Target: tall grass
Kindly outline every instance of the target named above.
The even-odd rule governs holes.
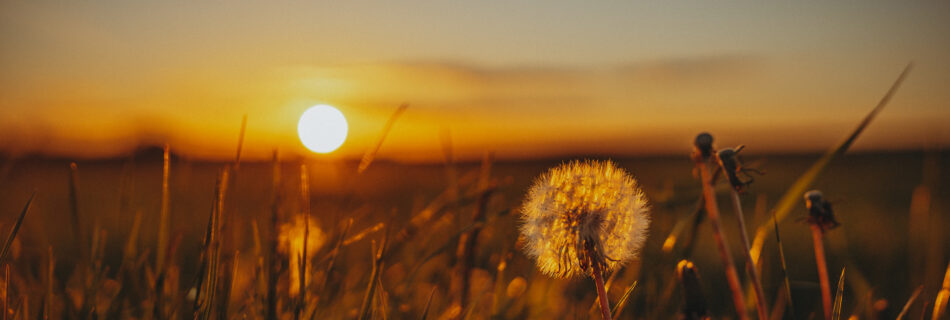
[[[702,186],[689,185],[687,176],[672,183],[673,197],[655,202],[654,238],[647,241],[641,259],[609,272],[592,265],[593,287],[586,282],[550,279],[534,270],[535,264],[521,253],[525,239],[519,239],[519,201],[541,163],[499,163],[488,153],[481,163],[458,162],[448,135],[444,140],[445,165],[432,167],[402,166],[380,161],[367,171],[379,147],[369,150],[361,163],[335,163],[347,188],[328,191],[321,175],[327,162],[279,158],[276,150],[268,163],[241,162],[246,116],[233,163],[190,164],[165,147],[160,158],[140,160],[134,171],[129,164],[119,178],[118,205],[122,216],[114,225],[96,218],[116,204],[101,172],[107,166],[95,161],[58,167],[65,175],[55,182],[63,195],[44,189],[4,217],[5,240],[0,255],[0,318],[7,319],[355,319],[547,319],[591,316],[589,309],[611,319],[669,319],[748,318],[741,279],[729,250],[733,229],[723,227],[714,186],[730,173],[709,154],[695,163]],[[745,285],[754,285],[759,319],[768,308],[764,292],[775,292],[772,319],[800,319],[815,311],[832,320],[851,315],[863,318],[915,318],[923,307],[931,319],[946,318],[950,287],[950,266],[944,272],[943,284],[927,275],[915,276],[896,289],[892,279],[869,278],[875,293],[863,294],[856,284],[874,268],[845,258],[849,252],[864,262],[880,262],[885,253],[868,253],[861,230],[854,230],[847,239],[858,246],[842,250],[843,233],[820,240],[822,257],[827,244],[828,259],[818,269],[842,271],[830,303],[813,298],[828,280],[811,279],[814,270],[802,264],[810,230],[781,226],[780,222],[803,212],[780,200],[773,211],[759,210],[746,226],[739,192],[729,191],[740,234],[749,272]],[[823,157],[787,189],[791,192],[817,183],[841,189],[842,181],[824,182],[821,173],[833,159],[841,156],[891,97],[907,72],[850,136]],[[943,200],[939,180],[913,192],[910,232],[941,221]],[[940,243],[946,237],[929,232],[908,237],[907,246],[929,246],[910,253],[911,261],[944,265]],[[282,225],[294,224],[296,215],[303,214],[302,250],[280,250]],[[761,255],[763,248],[774,248],[759,239],[763,227],[775,233],[777,256]],[[643,185],[648,195],[656,194],[658,173],[646,172]],[[313,243],[311,225],[326,227],[326,245]],[[379,144],[406,107],[400,105],[385,126]],[[744,236],[747,227],[759,227],[754,243]],[[180,173],[185,165],[194,165],[197,178]],[[202,220],[202,236],[188,228],[196,220]],[[131,181],[142,177],[138,189],[133,194]],[[766,175],[764,184],[779,184]],[[678,220],[667,213],[684,212]],[[11,197],[22,196],[15,185]]]

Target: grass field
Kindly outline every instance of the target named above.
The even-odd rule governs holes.
[[[0,225],[7,234],[33,190],[37,195],[11,248],[4,298],[7,315],[23,319],[71,317],[140,318],[170,317],[267,318],[269,273],[276,276],[274,312],[280,318],[379,318],[526,318],[596,318],[594,289],[588,279],[555,280],[539,273],[519,247],[519,207],[531,182],[548,168],[573,158],[527,161],[417,165],[377,162],[359,175],[356,162],[281,161],[276,191],[272,162],[245,162],[230,170],[225,192],[215,191],[221,171],[234,164],[193,161],[173,156],[170,160],[167,240],[159,240],[162,202],[162,152],[144,152],[125,159],[77,161],[75,198],[71,197],[70,160],[37,158],[4,158],[0,170]],[[907,318],[930,317],[950,254],[947,211],[950,197],[950,154],[943,152],[852,153],[835,159],[815,184],[833,204],[841,227],[827,232],[825,241],[832,287],[846,266],[841,317],[895,318],[918,287],[924,288],[908,309]],[[619,271],[607,284],[612,306],[636,280],[620,318],[672,319],[684,306],[674,269],[681,258],[693,261],[701,276],[702,293],[713,318],[735,318],[735,312],[708,223],[701,224],[692,251],[685,250],[681,240],[668,251],[663,244],[677,222],[690,219],[702,190],[692,172],[693,164],[686,155],[614,160],[638,179],[652,205],[650,234],[639,259]],[[823,318],[815,261],[803,203],[779,227],[787,263],[794,308],[787,319]],[[767,210],[819,156],[815,155],[748,155],[745,164],[765,170],[742,196],[749,233],[768,221]],[[766,242],[761,265],[762,282],[769,306],[779,306],[785,291],[774,234]],[[728,201],[728,185],[721,181],[717,189],[726,234],[738,266],[744,264],[734,215]],[[219,194],[223,194],[213,241],[206,245],[209,220]],[[306,232],[305,300],[300,300],[299,260]],[[166,267],[156,267],[156,251],[161,246],[169,247]],[[458,244],[474,233],[477,238],[468,257]],[[276,246],[280,263],[270,270],[267,258]],[[296,216],[307,209],[309,199],[311,228]],[[271,227],[276,202],[278,225],[296,223],[296,227]],[[306,164],[307,188],[301,188],[301,164]],[[749,314],[754,314],[754,297],[747,291]],[[385,247],[376,264],[371,250]],[[71,221],[74,211],[80,224],[76,229]],[[50,256],[56,262],[49,280]],[[216,290],[206,290],[210,278]],[[740,271],[745,286],[749,277]]]

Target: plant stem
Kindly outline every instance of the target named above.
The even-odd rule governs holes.
[[[814,249],[822,293],[823,309],[826,320],[831,320],[831,302],[830,287],[827,269],[827,264],[823,244],[823,232],[820,226],[816,224],[810,224],[814,245]]]
[[[609,304],[604,283],[602,271],[600,267],[597,263],[592,262],[594,282],[597,290],[598,298],[600,302],[600,306],[602,314],[604,320],[611,320],[612,318],[610,312]]]
[[[281,260],[277,252],[278,245],[279,223],[278,217],[280,208],[280,188],[281,184],[280,175],[280,164],[277,150],[273,150],[272,166],[272,189],[270,227],[271,228],[268,254],[267,269],[266,316],[267,320],[277,320],[277,292],[276,288],[278,279],[278,267]]]
[[[747,259],[746,268],[750,275],[751,275],[756,296],[757,308],[759,319],[768,319],[768,306],[767,308],[764,292],[762,288],[759,272],[752,260],[750,252],[750,243],[748,237],[744,220],[744,216],[738,192],[734,188],[731,193],[732,195],[732,200],[740,231],[741,238],[744,248],[744,257]]]
[[[733,294],[733,298],[735,306],[739,319],[749,319],[745,311],[743,295],[737,272],[732,259],[722,228],[718,207],[712,183],[712,175],[706,161],[703,160],[697,163],[700,169],[706,209],[709,219],[710,224],[713,228],[713,234],[716,241],[721,258],[723,262],[728,283]]]

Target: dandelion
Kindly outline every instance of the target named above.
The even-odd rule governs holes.
[[[608,161],[575,161],[552,169],[537,179],[531,188],[522,208],[523,225],[521,229],[527,254],[535,260],[541,272],[557,278],[566,278],[585,274],[594,278],[604,317],[609,318],[606,295],[603,285],[603,274],[616,269],[637,256],[646,238],[649,221],[647,200],[634,179],[626,172]]]

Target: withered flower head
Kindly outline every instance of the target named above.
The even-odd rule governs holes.
[[[706,132],[702,132],[695,137],[694,144],[694,152],[702,159],[708,159],[712,155],[713,149],[713,136]]]
[[[746,187],[754,181],[753,177],[747,172],[753,172],[761,175],[763,173],[756,169],[744,167],[738,156],[739,152],[743,150],[745,146],[741,145],[735,148],[727,148],[719,150],[717,154],[717,158],[723,172],[728,179],[730,184],[735,190],[740,192],[744,191]]]
[[[523,223],[521,230],[527,254],[536,260],[538,267],[543,273],[560,278],[581,275],[592,275],[595,265],[605,272],[609,272],[636,257],[646,238],[649,221],[648,204],[635,179],[609,161],[576,161],[555,167],[538,178],[530,189],[522,208]]]
[[[809,217],[805,220],[810,224],[815,224],[821,227],[822,232],[833,229],[840,225],[836,220],[830,203],[823,198],[823,194],[817,190],[810,190],[803,195],[806,203],[806,207],[809,212]]]

